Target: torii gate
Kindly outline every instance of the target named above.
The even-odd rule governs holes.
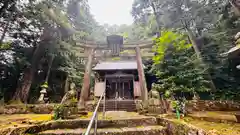
[[[84,58],[88,58],[87,59],[83,81],[83,85],[81,90],[80,99],[78,103],[78,108],[82,110],[85,106],[85,102],[88,98],[88,97],[90,90],[90,79],[93,62],[95,60],[101,59],[104,55],[103,51],[106,51],[111,52],[106,57],[119,56],[121,57],[127,54],[120,54],[120,52],[127,50],[134,50],[135,54],[131,54],[127,56],[131,57],[135,57],[137,62],[138,78],[139,76],[140,87],[142,94],[142,100],[144,101],[148,100],[148,94],[145,77],[142,60],[142,57],[151,57],[155,55],[152,53],[146,53],[146,55],[142,56],[141,51],[141,49],[151,49],[146,51],[148,52],[152,51],[153,41],[147,41],[131,43],[123,44],[123,37],[121,36],[116,35],[112,35],[107,37],[107,42],[109,43],[96,43],[87,41],[85,42],[78,42],[77,45],[79,47],[84,48],[84,54],[80,57]]]

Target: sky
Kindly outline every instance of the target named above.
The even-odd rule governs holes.
[[[111,25],[116,24],[118,25],[123,24],[132,24],[133,20],[133,19],[130,13],[133,1],[134,0],[88,0],[90,6],[91,12],[94,16],[98,23],[102,24],[106,23]]]

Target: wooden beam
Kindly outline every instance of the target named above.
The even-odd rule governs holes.
[[[110,49],[108,45],[109,44],[87,44],[78,42],[76,45],[77,47],[88,48],[95,48],[99,50],[103,50],[107,49],[108,50]],[[137,47],[141,48],[139,49],[148,48],[153,48],[151,47],[155,44],[152,42],[146,42],[148,43],[144,43],[138,44],[140,43],[136,44],[129,44],[131,43],[127,44],[123,44],[123,49],[131,49],[133,50]]]
[[[149,57],[153,57],[154,55],[154,53],[146,53],[142,54],[143,59],[144,58]],[[124,54],[120,54],[119,58],[120,57],[136,57],[136,54],[126,54],[128,55]],[[88,58],[88,55],[81,53],[80,54],[76,54],[78,57],[83,58]],[[103,58],[104,55],[101,55],[95,54],[94,58]],[[112,57],[112,55],[108,55],[105,57],[109,58],[107,57]]]

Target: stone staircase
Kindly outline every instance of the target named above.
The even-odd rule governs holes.
[[[97,135],[167,135],[167,128],[159,125],[158,126],[156,118],[148,116],[142,116],[132,112],[106,112],[106,119],[101,119],[101,116],[98,121]],[[32,130],[29,129],[26,133],[34,135],[80,135],[84,133],[85,133],[87,127],[89,122],[89,119],[75,119],[73,120],[67,120],[53,121],[43,124],[31,129]],[[91,130],[90,135],[94,135],[94,124]]]
[[[106,104],[105,102],[106,106],[105,106],[106,111],[122,111],[133,112],[137,111],[135,101],[133,100],[106,100]],[[104,105],[103,101],[102,101],[99,108],[99,111],[102,111],[103,109],[103,103]]]

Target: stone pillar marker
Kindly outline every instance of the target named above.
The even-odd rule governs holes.
[[[142,99],[143,101],[147,101],[148,99],[148,92],[146,84],[145,76],[144,71],[142,60],[141,54],[140,47],[137,46],[135,49],[136,53],[137,65],[138,74],[139,78],[140,87],[142,94]]]
[[[88,97],[90,90],[90,78],[91,76],[92,66],[94,55],[95,48],[89,48],[85,51],[87,51],[88,57],[87,64],[86,64],[84,76],[83,81],[83,85],[81,90],[80,99],[78,103],[78,109],[84,109],[85,107],[85,102],[88,98]]]

